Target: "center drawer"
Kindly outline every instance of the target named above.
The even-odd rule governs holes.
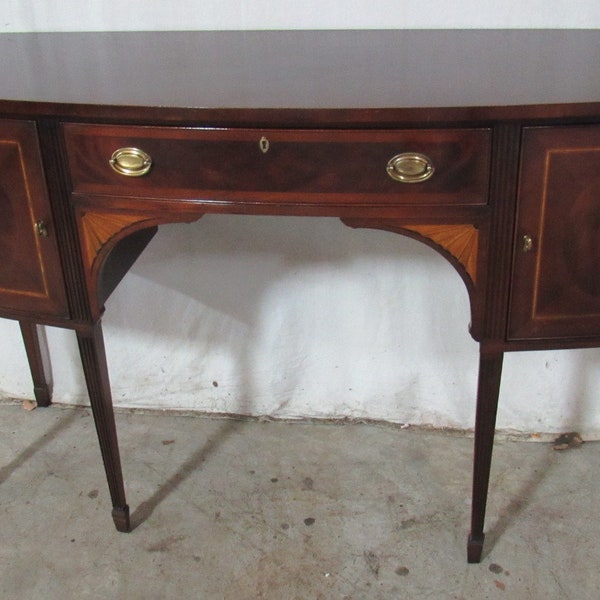
[[[481,205],[487,203],[491,134],[487,129],[365,130],[272,130],[90,125],[86,124],[63,124],[73,191],[82,194],[141,197],[156,197],[256,203],[353,204]]]

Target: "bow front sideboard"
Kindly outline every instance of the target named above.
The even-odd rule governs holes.
[[[350,227],[386,230],[415,238],[437,250],[454,266],[470,294],[471,334],[480,347],[474,451],[472,516],[467,560],[479,562],[484,542],[484,520],[503,356],[508,351],[600,346],[600,31],[515,31],[363,31],[90,33],[2,34],[0,42],[0,316],[20,322],[38,405],[51,403],[37,327],[47,325],[73,329],[77,337],[118,531],[130,530],[129,511],[125,496],[101,325],[105,301],[162,224],[194,221],[208,213],[337,217]]]

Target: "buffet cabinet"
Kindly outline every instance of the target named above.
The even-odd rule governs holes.
[[[113,506],[112,518],[119,532],[130,530],[129,510],[125,496],[101,324],[105,301],[162,224],[191,222],[208,213],[338,217],[349,227],[381,229],[409,236],[433,247],[453,265],[469,291],[472,335],[481,347],[475,430],[472,515],[468,561],[479,562],[484,542],[484,521],[503,353],[515,350],[591,347],[600,346],[600,97],[586,88],[576,97],[571,87],[563,102],[548,102],[542,85],[527,89],[527,102],[504,105],[468,103],[480,84],[472,82],[460,103],[411,105],[401,84],[386,79],[370,101],[345,95],[343,81],[314,83],[324,61],[340,62],[361,51],[379,56],[389,44],[413,45],[429,33],[387,33],[229,34],[94,34],[16,35],[0,40],[1,55],[27,64],[14,66],[9,95],[0,105],[0,316],[19,320],[39,405],[51,403],[37,327],[45,324],[72,329],[77,337]],[[282,77],[265,66],[249,64],[263,97],[254,88],[230,83],[239,72],[217,48],[234,44],[245,58],[265,44],[265,36],[281,55],[296,57]],[[186,96],[167,100],[172,74],[156,74],[141,47],[189,50],[190,45],[214,49],[210,58],[183,61],[180,81]],[[41,68],[28,54],[40,45],[49,47],[65,64],[63,85],[30,86],[31,76],[18,85],[19,73]],[[530,36],[514,33],[519,51],[534,53],[551,42],[571,50],[573,64],[597,37],[594,33],[572,33],[531,45]],[[491,36],[452,38],[449,52],[457,52],[457,39],[469,54]],[[389,108],[376,96],[379,89],[397,93],[397,104]],[[298,105],[293,98],[307,86],[315,106]],[[90,69],[100,46],[110,68]],[[68,88],[76,80],[97,83],[93,89]],[[506,47],[505,33],[492,36],[499,52]],[[123,48],[136,49],[118,63],[111,59],[123,56]],[[135,95],[139,93],[154,99],[144,104]],[[121,76],[135,73],[128,87]],[[202,96],[215,88],[215,98]],[[438,72],[440,89],[447,84]]]

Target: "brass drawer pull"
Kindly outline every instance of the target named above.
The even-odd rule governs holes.
[[[127,147],[116,150],[112,155],[109,161],[110,165],[114,171],[122,175],[133,177],[143,176],[149,172],[152,166],[152,159],[147,153],[137,148]]]
[[[390,177],[396,181],[404,183],[415,183],[424,182],[432,176],[435,170],[431,159],[422,154],[411,152],[399,154],[391,158],[387,165],[387,172]]]

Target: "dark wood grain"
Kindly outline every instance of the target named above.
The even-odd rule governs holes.
[[[0,304],[26,315],[34,311],[63,317],[68,313],[54,226],[40,154],[35,123],[27,121],[0,121]],[[42,225],[44,236],[36,231],[36,222]]]
[[[583,127],[529,128],[524,131],[522,164],[517,227],[515,234],[515,260],[509,331],[509,338],[542,338],[571,336],[600,337],[600,171],[600,125]],[[523,250],[523,237],[531,236],[532,246],[528,252]]]
[[[503,107],[523,105],[523,116],[535,116],[532,106],[550,105],[536,111],[544,117],[565,116],[565,110],[552,105],[570,104],[569,112],[575,115],[590,110],[574,104],[600,102],[600,31],[391,31],[353,31],[84,33],[0,34],[0,98],[20,102],[12,109],[22,111],[21,102],[47,103],[47,113],[100,117],[136,119],[142,116],[135,106],[159,107],[163,119],[203,118],[197,109],[214,122],[250,120],[249,109],[253,110],[252,123],[274,119],[298,124],[306,119],[348,122],[411,120],[499,118],[514,115]],[[91,110],[90,106],[105,106],[100,112]],[[320,114],[301,113],[318,109]],[[366,111],[379,110],[377,116]],[[75,109],[63,104],[78,104]]]
[[[487,201],[491,133],[488,129],[358,130],[315,130],[201,129],[166,127],[116,127],[67,124],[65,130],[73,191],[77,194],[194,199],[208,210],[213,202],[239,204],[242,212],[244,203],[312,204],[417,205],[486,205]],[[435,169],[433,176],[425,182],[412,185],[393,180],[386,172],[388,160],[403,152],[417,152],[430,157]],[[154,160],[151,171],[142,177],[129,177],[116,173],[107,162],[116,149],[132,146],[144,150]],[[268,140],[268,150],[261,151],[260,139]]]

